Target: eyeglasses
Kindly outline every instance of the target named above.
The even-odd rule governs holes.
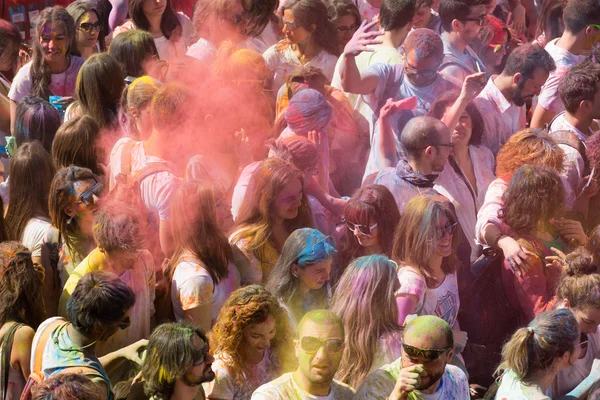
[[[372,230],[376,228],[378,226],[377,222],[370,226],[355,224],[349,221],[346,221],[346,224],[349,230],[353,232],[357,229],[362,234],[367,236],[371,236],[373,234]]]
[[[454,144],[450,143],[446,144],[437,144],[433,146],[436,147],[447,147],[451,149],[455,148],[454,147]]]
[[[130,317],[128,316],[127,318],[119,323],[119,329],[124,330],[128,328],[131,324]]]
[[[326,353],[330,354],[334,354],[338,353],[343,349],[344,343],[342,339],[331,339],[324,341],[314,337],[309,336],[305,336],[301,338],[300,343],[302,350],[307,353],[316,353],[320,348],[324,347]]]
[[[262,88],[263,91],[267,91],[272,92],[273,78],[271,77],[267,77],[261,80],[259,79],[251,79],[233,80],[231,81],[238,84],[238,86],[241,84],[260,84]]]
[[[357,29],[359,25],[357,24],[352,24],[354,25],[346,26],[336,26],[337,31],[341,33],[351,32],[355,32]]]
[[[481,16],[476,18],[464,18],[463,20],[464,22],[471,21],[478,22],[479,26],[483,26],[484,23],[486,19],[486,15],[485,14]]]
[[[232,24],[237,26],[240,25],[246,21],[246,17],[245,13],[241,13],[239,14],[235,14],[230,17],[229,20]]]
[[[509,45],[508,43],[503,45],[504,44],[493,44],[491,43],[487,46],[493,49],[493,53],[497,53],[501,51],[504,48],[507,52]]]
[[[600,29],[600,24],[588,24],[587,26],[595,27],[596,29]]]
[[[455,222],[448,225],[441,229],[437,232],[437,239],[439,240],[443,238],[447,233],[451,236],[454,234],[458,225],[458,222]]]
[[[301,27],[299,24],[290,22],[285,20],[282,20],[283,23],[286,28],[291,31],[295,30]]]
[[[450,347],[443,349],[422,349],[406,344],[402,344],[403,349],[410,359],[411,358],[423,357],[429,361],[435,361],[439,359],[441,355],[449,351],[452,348]]]
[[[99,198],[101,195],[104,187],[102,183],[97,183],[89,190],[87,190],[80,194],[78,200],[79,203],[87,207],[95,204],[94,195]]]
[[[418,69],[409,65],[408,63],[405,63],[404,67],[406,75],[416,76],[420,76],[426,79],[430,79],[438,75],[438,70],[436,69]]]
[[[326,236],[321,240],[315,243],[312,247],[311,252],[311,256],[315,254],[315,250],[318,245],[322,244],[324,247],[324,252],[326,255],[327,251],[326,245],[333,247],[332,242],[333,240],[331,236]]]
[[[103,26],[101,22],[97,22],[93,24],[91,23],[83,23],[79,25],[78,29],[87,33],[98,32],[99,32],[103,30]]]

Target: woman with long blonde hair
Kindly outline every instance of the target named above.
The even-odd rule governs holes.
[[[304,185],[304,177],[298,169],[288,162],[275,158],[270,158],[261,162],[252,176],[236,219],[236,225],[233,233],[230,237],[230,242],[238,247],[244,254],[250,266],[248,276],[242,276],[242,282],[260,283],[267,281],[279,257],[282,248],[288,237],[294,230],[305,227],[312,227],[313,223],[312,216],[305,192]]]
[[[251,285],[235,291],[224,305],[209,337],[213,354],[215,358],[212,368],[216,376],[214,381],[203,384],[207,399],[232,400],[249,400],[255,389],[294,368],[293,336],[286,311],[280,306],[278,300],[260,285]]]
[[[357,389],[370,372],[394,361],[401,356],[401,337],[402,331],[397,321],[398,315],[395,292],[400,286],[397,276],[397,264],[383,255],[371,255],[357,258],[347,267],[336,288],[332,303],[332,309],[343,321],[345,333],[345,350],[335,378]]]

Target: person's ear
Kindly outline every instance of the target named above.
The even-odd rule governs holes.
[[[453,19],[451,23],[452,30],[458,32],[463,28],[462,22],[457,19]]]
[[[72,218],[75,216],[75,212],[71,206],[67,206],[64,211],[66,215],[67,215]]]
[[[453,357],[454,357],[455,351],[455,347],[454,347],[448,351],[447,356],[447,362],[448,364]]]
[[[432,146],[427,146],[424,151],[424,155],[427,157],[432,157],[434,154],[434,147]]]
[[[292,275],[297,278],[299,275],[300,268],[298,267],[296,263],[294,263],[293,265],[292,263],[291,271]]]
[[[580,109],[584,111],[589,111],[591,108],[591,102],[587,100],[582,100],[579,104],[579,109]]]
[[[137,119],[139,116],[138,110],[135,107],[131,106],[129,108],[129,112],[131,116],[135,119]]]
[[[565,298],[565,299],[562,300],[562,304],[564,308],[568,309],[570,306],[569,300]]]
[[[513,75],[512,82],[517,85],[521,83],[524,79],[523,75],[519,72],[518,72]]]
[[[295,350],[295,354],[296,358],[299,358],[299,354],[300,346],[299,340],[295,339],[293,341]]]
[[[316,24],[311,24],[308,29],[308,30],[310,33],[314,33],[316,29]]]

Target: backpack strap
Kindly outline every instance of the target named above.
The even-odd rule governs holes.
[[[0,400],[6,400],[8,389],[8,380],[10,365],[12,346],[13,346],[14,336],[17,330],[25,324],[19,323],[13,323],[4,335],[0,339],[0,367],[3,372],[0,377]]]
[[[582,158],[584,162],[584,168],[587,174],[589,171],[589,161],[586,152],[586,148],[585,143],[578,138],[574,133],[567,131],[555,131],[550,134],[559,145],[561,144],[572,148],[577,151]]]

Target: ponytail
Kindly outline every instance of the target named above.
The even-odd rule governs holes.
[[[498,373],[510,368],[520,380],[527,383],[532,377],[535,372],[548,370],[552,366],[556,359],[560,357],[566,352],[572,353],[575,342],[580,334],[578,322],[571,311],[567,309],[561,309],[541,313],[527,327],[518,329],[504,346],[502,350],[502,362],[496,372]]]

